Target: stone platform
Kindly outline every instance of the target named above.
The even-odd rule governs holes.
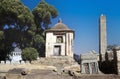
[[[54,66],[58,69],[56,70],[67,70],[78,71],[79,73],[80,69],[80,65],[71,57],[61,56],[53,56],[55,57],[47,58],[39,58],[41,59],[37,60],[37,64],[45,65]]]

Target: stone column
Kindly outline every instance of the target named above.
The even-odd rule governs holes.
[[[105,55],[107,48],[107,44],[106,31],[106,16],[104,16],[103,13],[100,17],[99,22],[99,49],[100,57],[100,61],[105,61]]]

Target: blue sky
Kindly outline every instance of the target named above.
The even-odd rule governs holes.
[[[119,38],[120,30],[120,1],[118,0],[44,0],[48,3],[52,5],[58,10],[59,14],[59,15],[56,19],[52,20],[52,22],[51,26],[52,26],[57,23],[58,19],[58,18],[62,18],[64,24],[65,24],[70,28],[74,30],[75,30],[75,34],[74,49],[74,53],[79,54],[86,53],[92,50],[96,50],[94,51],[98,52],[99,40],[98,41],[99,37],[98,35],[99,31],[99,18],[101,14],[102,14],[106,15],[107,21],[107,43],[108,45],[112,45],[115,44],[120,45],[120,36]],[[41,0],[22,0],[23,3],[32,10],[40,1]]]

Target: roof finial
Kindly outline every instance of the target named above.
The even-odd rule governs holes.
[[[45,0],[41,0],[41,2],[45,2]]]
[[[101,16],[104,16],[104,14],[101,14]]]
[[[60,18],[59,17],[58,23],[62,23],[62,19]]]

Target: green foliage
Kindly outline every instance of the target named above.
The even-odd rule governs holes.
[[[35,44],[42,43],[43,43],[44,45],[45,41],[43,37],[44,36],[38,35],[40,34],[36,34],[34,37],[34,42]]]
[[[33,39],[32,39],[35,34],[36,28],[36,24],[34,22],[34,17],[33,15],[27,7],[22,4],[20,0],[0,0],[0,44],[1,42],[0,47],[0,53],[2,57],[4,54],[4,60],[7,55],[8,54],[13,50],[13,46],[12,45],[14,42],[22,49],[28,46],[32,46],[32,43]],[[5,26],[7,26],[6,30],[5,27]]]
[[[45,29],[47,29],[49,24],[51,23],[51,19],[56,17],[58,14],[57,10],[52,6],[48,4],[44,1],[42,0],[38,6],[36,6],[33,10],[31,14],[31,12],[26,6],[22,4],[21,0],[0,0],[0,61],[2,58],[2,60],[6,58],[10,52],[14,50],[13,43],[14,43],[22,49],[24,49],[28,47],[33,47],[38,51],[40,56],[44,54],[45,48],[45,36],[43,34]],[[31,60],[30,58],[29,60]]]
[[[33,24],[34,20],[33,18],[35,17],[31,14],[31,13],[28,8],[23,5],[19,0],[4,0],[0,1],[0,9],[1,7],[0,12],[0,17],[3,17],[1,18],[0,19],[0,23],[4,25],[5,24],[7,23],[8,25],[12,25],[10,24],[15,25],[16,23],[19,24],[20,27],[24,27],[25,25],[30,26],[32,22]]]
[[[44,54],[45,50],[45,41],[44,30],[48,29],[49,28],[49,24],[51,24],[51,19],[52,19],[58,16],[58,13],[56,9],[52,6],[47,3],[43,0],[33,9],[33,11],[32,12],[34,16],[35,24],[37,25],[36,34],[34,37],[34,41],[33,39],[34,43],[33,46],[36,48],[39,53],[39,56],[45,56],[45,52]]]
[[[0,31],[0,39],[1,41],[4,37],[4,35],[3,31]]]
[[[36,60],[38,56],[38,53],[36,49],[34,48],[29,47],[24,49],[23,48],[22,55],[23,60],[30,60],[28,61]]]
[[[33,42],[33,47],[35,47],[39,53],[39,55],[40,57],[44,57],[45,55],[44,51],[45,53],[45,41],[44,37],[39,34],[36,34],[33,39],[34,43]]]
[[[52,6],[48,4],[43,0],[33,9],[33,11],[32,12],[35,17],[35,22],[37,26],[41,29],[48,29],[49,28],[48,25],[51,24],[51,18],[53,18],[57,17],[58,13],[56,9]]]

